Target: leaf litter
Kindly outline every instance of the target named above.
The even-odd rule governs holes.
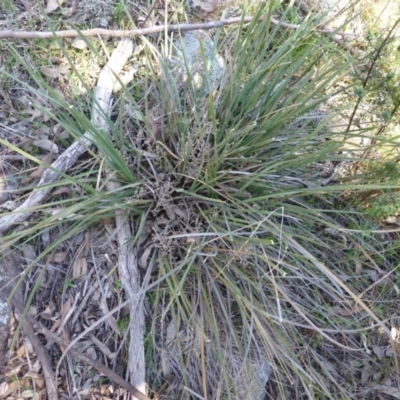
[[[80,234],[68,241],[57,245],[54,253],[47,258],[48,266],[40,283],[40,292],[36,294],[33,301],[41,311],[37,315],[51,319],[55,331],[68,316],[62,334],[71,337],[90,327],[93,323],[123,301],[123,294],[118,290],[119,284],[115,270],[117,250],[110,241],[111,235],[103,231],[91,230],[88,234],[90,243],[84,257],[74,257],[87,242]],[[148,187],[134,196],[132,202],[154,202],[155,206],[147,219],[139,240],[140,265],[144,270],[149,267],[153,254],[161,253],[172,260],[180,260],[181,250],[200,243],[188,239],[191,234],[207,231],[207,227],[193,210],[200,205],[194,201],[190,203],[176,195],[168,180],[169,176],[162,176],[148,183]],[[185,354],[198,360],[201,352],[208,352],[206,342],[217,340],[211,333],[206,337],[203,329],[197,325],[194,330],[187,322],[175,318],[172,311],[166,312],[161,306],[158,311],[164,317],[154,322],[160,336],[153,339],[160,349],[162,369],[165,376],[180,376],[180,353],[183,346],[194,346]],[[123,345],[126,329],[118,324],[126,317],[126,309],[121,309],[117,315],[92,331],[88,341],[82,344],[82,351],[86,351],[95,359],[103,354],[110,358],[126,358],[126,350]],[[81,388],[81,396],[112,396],[117,393],[110,385],[102,383],[102,377],[88,367],[78,362],[73,377],[74,384]],[[356,355],[346,354],[338,364],[354,365],[351,375],[361,374],[361,382],[366,383],[374,380],[375,369],[367,362],[370,358],[366,353]],[[59,226],[48,232],[46,242],[31,244],[21,257],[27,265],[34,260],[47,244],[55,242],[60,233],[68,226],[63,220]],[[20,341],[20,346],[14,355],[10,357],[10,365],[16,363],[12,373],[20,377],[29,364],[35,365],[35,354]],[[22,386],[31,387],[33,379],[39,390],[43,390],[43,381],[31,370],[26,371],[15,388],[11,383],[5,391],[10,395]],[[237,361],[243,357],[232,348],[228,355],[234,359],[232,363],[237,369],[231,372],[237,385],[244,380],[243,371]],[[160,149],[150,141],[143,141],[136,148],[145,155],[151,154],[156,160],[161,158]],[[361,310],[357,305],[348,308],[339,306],[332,307],[332,315],[345,318],[359,314]],[[325,369],[332,369],[333,360],[338,357],[326,343],[320,342],[314,345],[332,360],[321,363]],[[387,385],[372,383],[369,389],[398,398],[398,394],[389,381]],[[188,364],[187,376],[194,376],[204,368],[199,361]],[[240,248],[233,249],[220,239],[218,249],[232,252],[240,259]],[[384,353],[378,349],[386,348],[388,342],[373,346],[375,356],[381,361]],[[43,265],[39,265],[28,274],[29,281],[34,283]],[[23,184],[40,177],[44,171],[38,167]],[[55,11],[63,2],[48,2],[46,9],[48,13]],[[186,391],[176,381],[170,379],[170,391]],[[45,70],[48,78],[59,78],[62,73]],[[207,369],[214,370],[215,357],[209,355]],[[59,370],[60,376],[71,376],[64,365]],[[155,131],[162,131],[158,115],[157,122],[152,121]],[[60,356],[59,350],[55,347],[51,355],[54,361]],[[71,195],[71,188],[66,191],[59,189],[58,195]],[[23,395],[33,398],[36,394],[27,389]],[[28,363],[21,363],[20,359],[27,356],[33,359]],[[346,236],[338,232],[337,239],[346,242]],[[361,335],[353,334],[352,339],[356,342],[361,341]],[[194,318],[201,313],[201,304],[197,310],[194,306]],[[197,164],[192,161],[192,175],[195,176]],[[129,127],[135,132],[139,129],[136,122]],[[43,116],[38,113],[32,116],[31,122]],[[51,145],[37,147],[51,152]],[[357,262],[357,273],[365,272]],[[61,393],[66,387],[59,381]],[[211,245],[209,254],[213,254],[214,249]],[[77,299],[74,309],[72,299]],[[84,378],[92,374],[90,381]],[[371,335],[369,341],[377,339]],[[67,315],[73,309],[74,315]],[[245,256],[241,261],[246,265]],[[54,127],[55,135],[59,128]],[[136,166],[132,159],[132,167]]]

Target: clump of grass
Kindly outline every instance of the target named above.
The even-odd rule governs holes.
[[[328,37],[315,35],[314,28],[320,20],[306,19],[299,29],[282,34],[284,26],[269,24],[277,6],[272,3],[260,5],[253,21],[226,40],[229,73],[219,89],[202,97],[194,96],[192,84],[160,79],[154,66],[157,50],[148,44],[148,68],[129,90],[125,87],[110,121],[111,138],[95,130],[84,113],[77,108],[71,109],[32,71],[36,86],[57,106],[59,111],[48,115],[76,136],[83,130],[92,131],[99,154],[90,153],[93,161],[83,160],[71,175],[66,175],[53,186],[72,186],[81,196],[44,203],[35,210],[40,215],[31,226],[9,234],[7,240],[20,245],[41,239],[42,232],[51,231],[56,240],[40,251],[39,260],[88,228],[103,229],[102,221],[123,208],[136,229],[130,243],[137,248],[140,266],[151,267],[151,281],[161,281],[147,295],[147,381],[151,387],[175,398],[190,398],[194,394],[206,398],[253,398],[263,383],[272,369],[281,398],[351,398],[361,385],[347,378],[357,379],[354,366],[369,363],[369,357],[363,350],[365,335],[374,336],[390,308],[379,310],[369,307],[371,283],[367,272],[354,273],[354,259],[366,270],[387,266],[385,250],[371,233],[367,239],[360,233],[363,216],[350,208],[336,206],[333,200],[350,187],[345,185],[323,186],[320,182],[334,172],[324,164],[342,161],[341,146],[329,130],[329,118],[299,127],[296,122],[314,113],[330,98],[343,92],[337,84],[343,77],[350,63],[326,63],[326,50],[336,51]],[[123,186],[117,193],[105,192],[104,168],[115,173]],[[62,214],[49,214],[53,207],[62,208]],[[281,13],[282,22],[293,11]],[[359,182],[379,187],[377,181]],[[392,366],[397,369],[397,359],[393,355]]]
[[[168,234],[157,237],[159,276],[165,275],[178,264],[182,270],[167,279],[164,286],[158,287],[152,315],[159,315],[161,309],[165,324],[188,334],[183,341],[176,334],[166,356],[175,374],[201,396],[210,396],[219,391],[229,398],[242,397],[239,371],[245,369],[250,376],[254,376],[254,367],[267,359],[277,372],[284,398],[349,395],[351,389],[343,374],[334,376],[323,368],[320,352],[332,345],[355,350],[360,344],[349,337],[346,345],[338,335],[347,319],[326,311],[338,304],[351,309],[352,300],[361,289],[341,280],[342,273],[351,274],[344,254],[348,249],[349,240],[356,249],[360,240],[345,233],[336,234],[351,217],[352,211],[346,216],[331,206],[324,194],[340,193],[341,187],[306,186],[303,182],[311,175],[319,174],[316,165],[342,159],[338,152],[341,145],[331,137],[325,120],[306,130],[291,129],[293,121],[316,110],[328,97],[335,95],[334,87],[346,69],[346,65],[325,65],[315,48],[329,48],[329,39],[316,42],[311,32],[313,21],[306,21],[301,29],[287,36],[279,34],[279,27],[270,27],[267,18],[240,30],[234,44],[229,78],[220,92],[211,95],[203,102],[186,104],[187,91],[177,91],[176,81],[157,88],[154,103],[161,107],[159,131],[169,150],[159,173],[166,173],[167,207],[173,205],[181,210]],[[297,381],[295,390],[285,387],[284,379]],[[166,348],[162,338],[155,338],[154,345]],[[155,214],[155,220],[169,211],[159,208]],[[311,339],[307,340],[303,330],[309,331]],[[371,312],[369,316],[379,322],[379,318]],[[167,367],[163,373],[174,375]],[[272,8],[258,11],[274,12]]]

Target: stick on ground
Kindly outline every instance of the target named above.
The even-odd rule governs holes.
[[[213,29],[229,25],[251,22],[255,17],[251,16],[245,16],[201,23],[192,23],[169,25],[160,25],[144,28],[132,30],[111,30],[99,28],[79,31],[75,30],[31,32],[32,31],[16,31],[8,30],[0,31],[0,38],[27,39],[42,38],[40,39],[52,38],[56,36],[60,38],[70,37],[70,38],[83,36],[87,37],[94,36],[98,36],[116,38],[130,38],[166,32],[180,32],[196,30],[202,30]],[[343,32],[337,32],[324,27],[320,28],[316,27],[314,31],[320,33],[330,36],[333,41],[345,47],[344,37],[353,36]],[[301,25],[286,23],[271,17],[270,23],[275,26],[279,26],[285,29],[298,29]],[[263,20],[266,16],[261,16],[259,20]]]

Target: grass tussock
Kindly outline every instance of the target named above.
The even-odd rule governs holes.
[[[360,157],[346,150],[346,140],[367,133],[333,126],[338,110],[332,110],[332,99],[345,105],[352,81],[345,87],[354,58],[337,49],[328,36],[314,33],[320,17],[305,17],[299,29],[289,31],[280,25],[271,25],[271,17],[279,13],[280,20],[293,22],[293,9],[269,2],[256,8],[252,23],[214,33],[226,57],[226,70],[217,89],[198,95],[189,72],[185,83],[168,73],[168,64],[153,41],[144,39],[134,81],[121,89],[109,118],[111,136],[95,130],[90,122],[86,101],[75,98],[74,108],[38,72],[28,68],[29,62],[14,45],[7,48],[14,61],[30,71],[29,83],[6,72],[7,82],[18,82],[53,126],[60,126],[50,138],[64,147],[86,130],[92,132],[97,149],[83,158],[51,188],[55,191],[68,188],[71,195],[58,194],[36,208],[29,224],[7,233],[6,240],[18,250],[34,247],[36,255],[26,268],[32,287],[46,286],[37,270],[53,271],[54,255],[64,251],[71,254],[85,244],[92,252],[98,283],[110,278],[108,307],[123,297],[113,266],[115,232],[109,221],[122,208],[135,230],[128,243],[137,250],[139,264],[147,281],[145,342],[147,383],[159,399],[263,399],[265,382],[270,399],[350,399],[362,394],[367,399],[376,399],[377,385],[398,375],[396,334],[398,280],[398,245],[363,214],[356,201],[348,201],[354,193],[395,189],[397,182],[350,174],[336,178],[338,165],[356,165]],[[129,322],[123,314],[117,314],[116,330],[108,337],[119,349],[120,360],[127,354],[122,340]],[[39,154],[30,154],[18,141],[14,144],[0,138],[1,145],[40,164]],[[112,171],[122,186],[112,193],[106,190],[107,171]],[[56,274],[59,292],[64,296],[71,289],[63,275]],[[70,72],[77,81],[87,88],[84,77],[75,69]],[[105,57],[104,49],[91,48],[94,59]],[[63,130],[70,134],[60,141],[55,133]],[[40,292],[31,292],[31,301],[40,299]],[[82,239],[89,231],[93,241]],[[61,52],[68,60],[68,50],[61,48]]]

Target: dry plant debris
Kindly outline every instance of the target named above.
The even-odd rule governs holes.
[[[233,318],[240,314],[240,303],[231,299],[223,306],[215,293],[224,293],[219,277],[236,276],[230,262],[246,273],[259,249],[249,239],[234,245],[228,238],[237,232],[228,232],[224,235],[213,233],[203,217],[208,207],[204,191],[195,200],[176,193],[173,174],[160,173],[159,167],[167,151],[178,169],[186,149],[179,148],[179,142],[165,136],[168,119],[154,93],[149,90],[147,99],[139,99],[140,109],[122,108],[111,116],[113,122],[120,117],[124,128],[124,138],[131,146],[123,156],[146,184],[130,196],[119,198],[123,208],[101,218],[100,226],[80,231],[58,244],[58,238],[80,212],[77,208],[74,215],[64,215],[61,207],[48,210],[61,220],[55,228],[42,230],[34,241],[14,246],[14,254],[26,270],[27,296],[32,293],[27,323],[40,334],[40,344],[34,344],[33,335],[18,336],[7,367],[6,381],[0,388],[0,398],[53,398],[74,395],[84,398],[114,398],[130,392],[139,399],[147,398],[103,368],[106,364],[120,375],[126,369],[138,388],[143,382],[144,334],[155,350],[149,357],[155,363],[149,367],[149,382],[163,382],[151,398],[163,399],[178,394],[191,399],[209,391],[217,396],[221,389],[220,354],[214,354],[209,344],[221,340],[211,326],[201,325],[210,311],[198,293],[204,280],[209,287],[220,285],[210,300],[210,304],[219,305]],[[353,328],[352,321],[365,321],[371,317],[369,308],[355,299],[334,303],[327,292],[312,284],[317,279],[303,270],[300,262],[292,271],[281,256],[283,248],[270,256],[278,267],[262,279],[278,279],[276,303],[264,304],[271,324],[280,324],[282,331],[302,340],[292,342],[294,351],[307,357],[313,352],[320,355],[319,369],[330,373],[335,380],[341,383],[343,373],[357,382],[360,398],[372,399],[398,396],[393,371],[382,371],[382,365],[394,369],[393,360],[397,350],[382,332],[379,321],[365,332]],[[6,154],[3,159],[9,168],[25,178],[14,181],[11,173],[4,177],[7,188],[3,192],[11,202],[1,204],[4,209],[16,209],[15,190],[22,181],[25,198],[47,180],[52,160],[66,147],[61,144],[70,137],[56,124],[46,131],[46,116],[56,112],[43,100],[33,107],[28,100],[25,104],[25,115],[31,121],[14,121],[1,129],[1,137],[24,148],[25,156]],[[354,254],[354,261],[337,281],[329,271],[325,274],[337,284],[354,281],[354,267],[358,276],[362,276],[356,285],[372,301],[386,291],[396,292],[389,263],[377,266],[369,243],[352,242],[351,229],[321,229],[317,234],[337,250],[336,255],[339,259],[345,243]],[[255,348],[249,348],[247,362],[231,336],[222,337],[220,348],[232,366],[226,373],[241,398],[261,398],[262,384],[269,379],[272,355],[261,356]],[[197,137],[192,144],[185,175],[180,176],[182,187],[190,187],[198,174],[202,155],[212,153],[214,147],[203,138],[212,136],[213,127],[204,120],[204,137]],[[296,392],[297,382],[291,382],[273,366],[272,377],[267,384],[271,399],[305,398],[304,393]],[[332,332],[311,322],[305,325],[303,307],[316,292],[315,313],[328,312],[330,319],[344,322],[350,329]],[[121,171],[116,175],[107,165],[107,160],[102,160],[96,186],[99,191],[117,193],[122,191]],[[40,73],[59,91],[70,70],[64,57],[52,60],[54,66],[40,66]],[[170,278],[179,299],[192,299],[190,316],[169,307],[168,287],[157,293],[155,287]],[[85,192],[77,184],[62,185],[37,201],[47,201],[49,196],[69,201]],[[287,175],[274,184],[297,189],[304,186],[315,187],[313,178]],[[260,221],[252,221],[241,229],[250,239],[274,242],[279,239],[257,232]],[[211,188],[224,201],[237,191],[234,174],[226,182]],[[128,219],[126,210],[139,204],[153,204],[150,213],[142,220]],[[335,177],[335,166],[314,165],[313,172],[328,185]],[[70,162],[68,167],[76,175],[92,167],[88,159],[81,157],[77,166]],[[139,35],[165,31],[165,26],[158,26],[122,33]],[[391,328],[391,337],[397,339],[397,312],[393,309],[393,320],[383,322]],[[49,14],[70,3],[48,1],[45,8]],[[90,132],[86,141],[73,147],[78,155],[91,147]],[[271,24],[294,30],[300,26],[273,19]],[[15,107],[16,101],[7,93],[0,93],[7,107]],[[188,24],[187,29],[222,26],[218,23]],[[46,376],[43,351],[50,358],[47,363],[55,372],[54,376]],[[18,218],[40,221],[40,209]],[[195,254],[194,268],[182,269],[183,262]],[[289,272],[294,284],[281,287],[281,278]],[[94,30],[89,33],[110,35],[118,31],[114,25],[110,30]],[[141,114],[148,99],[150,105],[149,122]],[[310,285],[309,299],[305,298],[299,283]],[[155,260],[168,260],[176,268],[171,271]],[[132,370],[120,365],[121,360],[135,360]],[[301,222],[282,216],[282,221],[293,227]],[[204,11],[214,11],[214,5],[197,2]],[[228,261],[222,269],[218,263],[220,254],[225,254]],[[78,51],[86,52],[91,43],[82,45],[72,46]],[[145,136],[146,122],[150,125],[155,138]],[[56,244],[40,261],[35,261],[52,243]],[[13,322],[10,340],[17,334],[17,320]],[[4,232],[17,220],[7,221],[0,228]],[[327,196],[319,195],[320,204],[331,204]],[[150,304],[144,297],[144,291],[157,300]],[[282,305],[288,309],[284,316],[275,313]],[[278,336],[271,339],[271,350],[280,341]],[[204,383],[203,371],[215,378]],[[293,203],[306,205],[303,199],[293,197]],[[21,304],[14,303],[19,315],[24,313]],[[258,377],[248,372],[257,370],[262,376],[257,384]],[[44,376],[55,384],[46,388]],[[318,31],[329,35],[333,31],[322,28]],[[98,116],[101,125],[107,111]],[[146,320],[145,315],[158,316],[151,321]],[[97,73],[87,79],[92,85]],[[32,131],[39,120],[44,125]],[[185,29],[185,25],[177,25],[171,29]],[[242,198],[249,198],[249,193],[243,190]],[[343,34],[336,39],[343,44]],[[320,253],[327,251],[321,244]],[[139,156],[147,160],[140,164]],[[35,135],[42,129],[40,139]],[[36,161],[35,169],[29,161]],[[215,207],[215,218],[220,211]],[[312,257],[302,248],[306,257]],[[67,34],[77,35],[77,30]]]

